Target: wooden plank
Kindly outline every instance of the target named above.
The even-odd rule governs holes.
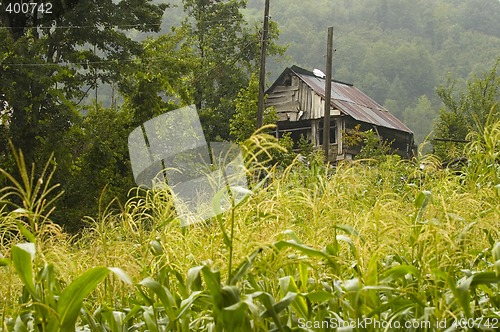
[[[284,110],[298,112],[299,110],[299,104],[297,101],[294,101],[290,102],[286,102],[278,104],[272,105],[276,108],[277,112],[279,110]]]
[[[278,121],[287,121],[288,119],[288,117],[286,113],[285,112],[283,113],[277,113],[278,117]]]
[[[278,86],[274,88],[273,93],[287,92],[290,91],[296,91],[298,90],[298,86]]]
[[[270,94],[269,94],[267,98],[276,98],[285,96],[289,96],[290,98],[297,92],[295,91],[284,91],[278,92],[274,91]]]
[[[266,101],[266,107],[277,105],[289,102],[292,102],[292,99],[289,97],[279,97],[277,98],[273,98],[269,99],[269,97]]]

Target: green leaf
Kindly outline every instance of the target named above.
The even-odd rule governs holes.
[[[200,273],[204,266],[198,266],[196,267],[190,268],[187,275],[187,285],[189,290],[192,291],[197,291],[201,290],[201,277]]]
[[[59,316],[60,323],[59,324],[59,330],[67,332],[75,331],[75,324],[81,309],[84,298],[93,291],[94,291],[97,286],[111,271],[111,270],[105,267],[97,267],[88,270],[81,275],[64,289],[59,298],[59,301],[57,307],[57,312]],[[57,329],[52,330],[57,332]]]
[[[21,243],[15,245],[12,249],[12,261],[15,269],[24,285],[29,292],[33,299],[38,300],[37,291],[36,293],[35,286],[33,277],[33,273],[32,260],[34,259],[36,252],[36,248],[34,243]]]
[[[312,302],[318,302],[320,303],[328,301],[333,298],[334,298],[334,295],[332,293],[321,290],[320,291],[316,291],[305,294],[305,297],[311,301]]]
[[[6,258],[0,258],[0,267],[3,266],[8,266],[10,263],[8,259]]]
[[[303,244],[303,243],[298,236],[297,236],[293,230],[286,230],[282,232],[284,233],[283,234],[288,236],[294,241],[299,244]]]
[[[473,275],[471,278],[470,286],[474,286],[482,284],[491,284],[500,283],[500,276],[495,272],[481,272]]]
[[[17,220],[16,219],[16,224],[18,228],[21,233],[29,242],[34,243],[36,242],[36,238],[34,234],[25,227],[21,221]],[[16,211],[19,210],[18,208]]]
[[[430,201],[431,201],[432,197],[432,193],[429,191],[421,191],[423,192],[419,192],[419,193],[415,199],[414,204],[417,209],[417,213],[415,217],[415,221],[419,221],[422,216],[423,212]]]
[[[147,327],[150,332],[159,332],[158,325],[158,323],[155,316],[154,310],[152,306],[144,308],[144,312],[143,315],[145,323]]]
[[[357,237],[363,241],[361,242],[365,242],[364,238],[361,235],[355,228],[349,225],[335,225],[334,227],[339,230],[341,230],[348,234],[349,235],[353,235]]]
[[[226,308],[240,302],[240,289],[237,287],[233,285],[229,286],[223,286],[221,289],[221,293],[223,301],[222,305],[225,309]]]
[[[211,271],[208,267],[203,267],[202,272],[206,286],[212,296],[214,306],[220,309],[223,304],[221,291],[220,274],[219,272],[215,272]]]
[[[495,262],[500,260],[500,241],[498,242],[496,242],[492,250],[492,253],[493,259]]]
[[[174,298],[170,291],[159,283],[151,278],[147,278],[142,280],[139,284],[152,290],[158,297],[162,303],[164,307],[166,313],[170,320],[170,321],[174,321],[176,317],[175,316],[175,312],[174,308],[175,302]]]
[[[196,291],[191,293],[189,297],[183,300],[182,301],[180,306],[178,310],[177,311],[176,320],[177,320],[181,319],[184,315],[184,314],[190,310],[193,303],[201,297],[205,295],[202,291]]]
[[[160,256],[164,254],[164,252],[160,242],[156,240],[152,240],[150,243],[150,247],[151,251],[152,252],[154,256]]]
[[[224,323],[224,330],[229,331],[249,330],[250,328],[248,321],[246,323],[246,313],[248,308],[248,304],[242,301],[239,301],[228,307],[224,308],[223,315],[222,315]]]
[[[229,284],[231,285],[235,285],[246,274],[252,265],[252,264],[257,255],[264,249],[260,248],[256,250],[251,254],[251,255],[247,257],[247,259],[238,266],[235,272],[231,274],[231,279]]]
[[[134,284],[133,283],[132,279],[130,277],[126,272],[119,268],[115,267],[110,267],[109,270],[122,281],[130,285]]]
[[[293,277],[291,276],[286,276],[279,279],[279,282],[281,293],[286,295],[291,292],[296,294],[300,294],[300,291]],[[309,312],[307,303],[304,297],[298,296],[292,304],[296,311],[298,315],[304,318],[309,318]]]
[[[297,293],[293,292],[288,292],[284,298],[278,302],[276,303],[262,314],[261,317],[265,318],[270,317],[276,317],[277,319],[277,314],[278,314],[285,309],[293,302],[297,295]]]
[[[22,319],[21,316],[18,316],[16,319],[14,327],[14,332],[29,332],[29,331],[25,323]]]
[[[221,208],[222,203],[222,199],[226,194],[227,196],[227,189],[224,187],[215,194],[212,200],[212,207],[216,215],[219,215],[223,213],[222,206]]]
[[[456,287],[455,291],[456,299],[458,302],[462,307],[464,311],[466,318],[472,318],[472,314],[470,304],[470,292],[469,292],[471,284],[473,279],[472,277],[467,277],[469,278],[459,280]]]
[[[345,235],[341,234],[340,234],[336,236],[336,240],[339,241],[341,241],[347,243],[354,257],[357,257],[357,251],[354,243],[351,238]]]
[[[382,273],[381,274],[379,278],[380,282],[380,284],[388,284],[396,280],[403,278],[408,274],[414,275],[418,278],[420,276],[420,272],[416,267],[409,265],[401,265],[392,268]]]
[[[296,243],[297,242],[291,241],[279,241],[275,243],[274,242],[274,247],[280,250],[284,248],[292,248],[300,251],[310,257],[317,257],[322,258],[327,260],[330,266],[335,267],[337,267],[337,263],[334,261],[332,257],[324,252],[315,249],[305,245]]]

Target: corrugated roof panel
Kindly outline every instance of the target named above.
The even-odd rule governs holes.
[[[359,121],[373,124],[379,126],[398,130],[410,133],[413,133],[409,128],[398,119],[379,104],[358,89],[351,85],[345,84],[338,82],[332,81],[331,97],[332,96],[331,102],[342,112],[350,116]],[[318,94],[325,98],[325,79],[320,78],[308,73],[302,69],[298,70],[297,66],[290,69]]]

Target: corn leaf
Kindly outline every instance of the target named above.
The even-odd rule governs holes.
[[[94,291],[97,286],[111,271],[111,270],[105,267],[97,267],[88,270],[66,287],[60,295],[57,307],[57,312],[59,316],[59,330],[55,325],[51,325],[52,330],[48,331],[64,331],[70,332],[75,331],[75,324],[81,309],[84,298],[93,291]]]
[[[33,299],[38,300],[37,291],[36,293],[35,286],[33,277],[33,273],[32,260],[34,259],[36,251],[35,243],[21,243],[16,245],[12,249],[12,261],[15,269],[24,285],[29,292]]]

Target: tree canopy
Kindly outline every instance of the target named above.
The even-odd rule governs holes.
[[[249,27],[241,11],[246,7],[246,0],[219,1],[185,0],[180,3],[184,17],[171,30],[159,35],[146,35],[161,30],[163,16],[168,21],[168,5],[148,0],[98,1],[86,0],[53,2],[53,11],[45,13],[36,10],[25,14],[2,12],[0,34],[5,43],[0,46],[0,120],[0,157],[3,167],[12,171],[14,167],[7,142],[11,141],[16,149],[21,149],[28,164],[43,165],[53,152],[57,166],[56,181],[61,183],[65,193],[62,206],[53,216],[68,226],[77,228],[80,218],[85,215],[94,215],[101,197],[125,199],[128,191],[133,185],[127,150],[127,136],[131,130],[153,117],[180,105],[196,104],[208,140],[230,139],[229,123],[235,112],[238,94],[249,87],[251,75],[256,72],[260,46],[260,32],[258,27]],[[120,94],[124,104],[102,106],[97,99],[97,89],[104,85],[113,86],[113,93]],[[283,50],[271,41],[277,36],[276,25],[271,25],[269,53],[279,53]],[[133,40],[138,36],[145,39]],[[251,111],[244,116],[252,116]]]
[[[132,29],[143,31],[159,31],[163,13],[167,6],[163,4],[154,4],[148,0],[131,1],[93,0],[81,0],[63,1],[52,1],[50,11],[45,7],[45,12],[36,7],[27,12],[8,10],[16,1],[3,1],[0,16],[0,74],[0,156],[2,168],[13,168],[14,164],[7,143],[9,139],[16,149],[21,149],[28,165],[33,163],[41,168],[53,153],[57,169],[55,178],[67,192],[62,201],[75,203],[66,205],[76,213],[75,221],[89,211],[84,208],[93,204],[103,187],[99,182],[108,182],[128,172],[125,166],[124,172],[108,171],[99,175],[87,173],[88,177],[82,177],[83,168],[104,171],[106,166],[100,167],[97,162],[107,163],[101,154],[110,149],[112,154],[121,149],[116,146],[106,147],[103,141],[92,143],[96,138],[85,123],[95,123],[82,117],[84,109],[80,103],[87,90],[100,82],[117,81],[133,57],[142,54],[142,45],[128,37],[126,32]],[[106,131],[115,130],[113,118],[101,119],[100,125],[108,124]],[[58,217],[62,220],[71,215],[63,206]],[[126,154],[115,158],[121,162],[127,158]],[[93,148],[95,157],[88,160]],[[82,160],[93,164],[82,164]]]

